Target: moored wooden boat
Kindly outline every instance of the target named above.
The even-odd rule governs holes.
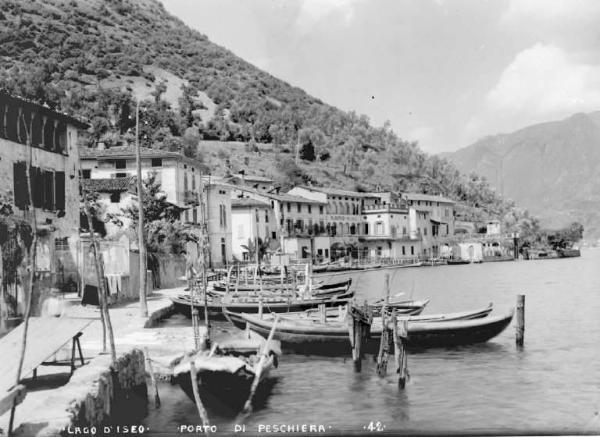
[[[448,259],[447,261],[447,265],[458,265],[469,264],[473,263],[469,260],[463,259]]]
[[[321,304],[327,306],[334,306],[346,303],[353,297],[354,291],[347,289],[346,291],[332,296],[301,298],[295,298],[283,296],[247,297],[231,298],[209,297],[207,300],[207,308],[210,316],[222,316],[222,309],[226,308],[231,311],[235,312],[258,313],[262,304],[263,312],[272,312],[277,313],[299,311],[317,307]],[[191,308],[192,306],[198,309],[201,317],[203,317],[204,303],[203,298],[191,299],[189,295],[180,295],[171,299],[177,312],[184,314],[191,318]]]
[[[487,308],[474,311],[434,316],[428,321],[425,315],[420,319],[409,319],[407,346],[415,348],[424,347],[443,347],[484,342],[494,337],[503,331],[512,319],[512,311],[508,315],[490,316]],[[326,354],[349,354],[351,350],[346,321],[328,322],[323,323],[319,320],[313,318],[303,319],[282,315],[275,336],[285,349],[303,353]],[[267,335],[273,322],[273,315],[265,314],[262,318],[251,314],[232,315],[238,327],[244,326],[261,335]],[[374,352],[378,350],[382,329],[381,318],[374,318],[366,345],[366,352]]]
[[[249,397],[252,384],[257,374],[259,379],[255,399],[259,404],[267,396],[271,385],[267,383],[270,371],[278,366],[278,357],[281,353],[280,344],[276,341],[271,341],[267,346],[264,338],[254,335],[251,338],[216,347],[212,351],[205,350],[186,357],[173,368],[173,382],[178,384],[193,402],[194,398],[190,368],[190,361],[193,361],[197,376],[199,394],[203,403],[221,411],[235,414],[240,411]],[[260,353],[265,353],[264,359],[260,360]]]

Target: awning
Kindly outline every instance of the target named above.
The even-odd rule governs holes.
[[[433,224],[439,225],[442,224],[446,224],[442,222],[437,220],[431,219],[430,218],[430,222]]]

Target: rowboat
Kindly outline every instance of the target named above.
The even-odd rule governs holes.
[[[408,335],[407,346],[412,348],[443,347],[485,342],[501,333],[508,325],[512,319],[513,313],[499,316],[490,316],[488,308],[479,310],[433,316],[424,316],[420,319],[408,318]],[[314,318],[302,318],[284,315],[280,319],[275,338],[280,341],[284,349],[303,353],[332,355],[347,354],[351,352],[347,323],[344,319],[334,322],[323,322]],[[273,316],[265,313],[262,318],[251,314],[229,315],[238,327],[245,327],[263,336],[268,334],[273,321]],[[374,318],[369,337],[366,342],[366,352],[377,353],[382,330],[381,318]]]
[[[448,259],[447,261],[447,265],[456,265],[471,264],[472,261],[464,259]]]
[[[353,297],[354,291],[349,289],[349,284],[345,291],[334,295],[329,295],[322,297],[311,297],[305,298],[280,295],[250,296],[232,298],[231,296],[222,297],[208,296],[206,306],[210,316],[222,316],[222,311],[225,307],[232,312],[258,313],[261,306],[265,312],[274,312],[276,313],[302,311],[312,308],[317,308],[321,303],[327,307],[334,306],[346,303]],[[174,305],[176,311],[185,315],[191,318],[191,306],[199,310],[200,316],[203,317],[205,304],[203,298],[192,298],[188,295],[183,294],[171,299]]]
[[[225,282],[221,282],[219,283],[215,283],[212,288],[215,295],[224,295],[229,289],[229,292],[243,293],[245,292],[249,293],[272,292],[288,293],[293,290],[294,291],[303,287],[301,285],[294,290],[293,284],[287,283],[282,284],[274,282],[269,283],[241,285],[236,286],[230,283],[228,288]],[[352,283],[352,279],[346,279],[348,280],[327,284],[323,284],[322,281],[315,281],[310,288],[309,291],[316,294],[334,294],[349,287]]]
[[[261,402],[268,395],[271,385],[267,382],[269,374],[278,364],[278,357],[281,353],[280,343],[276,341],[266,342],[264,338],[255,335],[248,339],[242,339],[223,345],[216,345],[211,351],[205,350],[186,357],[173,368],[173,382],[178,384],[192,401],[194,401],[194,392],[190,370],[192,360],[195,367],[198,392],[203,404],[207,404],[216,409],[229,413],[235,413],[240,411],[249,397],[253,380],[258,377],[256,393],[254,395],[255,402]],[[259,359],[261,354],[264,354],[263,360]]]

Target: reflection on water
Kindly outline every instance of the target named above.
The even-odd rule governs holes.
[[[596,267],[600,259],[600,251],[586,251],[582,258],[426,268],[399,269],[392,272],[393,293],[404,291],[406,297],[431,298],[427,313],[460,311],[483,306],[493,300],[496,312],[502,313],[514,306],[517,294],[526,294],[526,318],[525,347],[519,351],[514,345],[514,325],[488,343],[454,348],[411,351],[408,357],[410,379],[404,391],[397,388],[397,377],[390,364],[387,377],[378,378],[372,357],[366,356],[361,374],[354,373],[351,361],[347,358],[284,355],[276,372],[277,381],[265,406],[252,414],[246,422],[248,430],[256,431],[257,424],[325,424],[340,432],[360,432],[372,421],[380,421],[388,431],[411,432],[497,433],[536,432],[573,433],[582,432],[600,406],[600,356],[597,340],[600,336],[600,271]],[[162,409],[152,410],[146,421],[151,429],[172,432],[181,423],[198,423],[195,406],[178,387],[162,384],[161,389]],[[372,299],[382,296],[383,272],[368,272],[356,280],[359,297]],[[232,418],[220,417],[213,412],[210,419],[223,431],[232,431]]]

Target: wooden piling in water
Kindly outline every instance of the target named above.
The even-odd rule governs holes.
[[[517,295],[516,322],[517,323],[516,330],[516,345],[522,347],[524,343],[525,321],[525,295]]]
[[[159,395],[158,388],[155,377],[151,360],[149,353],[148,348],[144,348],[146,363],[148,367],[147,371],[148,371],[150,377],[151,387],[151,392],[155,392],[154,393],[155,408],[160,408],[161,404]]]
[[[390,347],[390,341],[391,333],[387,325],[388,318],[386,313],[390,295],[390,278],[389,274],[385,274],[385,286],[384,290],[385,296],[385,300],[382,306],[381,312],[382,322],[382,330],[379,348],[379,352],[377,358],[377,365],[376,367],[378,375],[381,377],[385,376],[387,372],[387,366]]]
[[[348,307],[348,314],[347,319],[350,341],[352,349],[352,354],[355,371],[360,372],[362,365],[362,358],[363,354],[362,347],[363,343],[370,332],[370,328],[372,321],[372,313],[366,300],[362,308],[355,305],[354,303]]]
[[[394,350],[396,366],[399,377],[398,382],[399,388],[404,389],[408,375],[408,371],[407,356],[405,348],[405,341],[408,337],[408,321],[405,319],[398,322],[396,314],[392,314],[392,324],[394,344]]]
[[[322,323],[326,323],[326,309],[325,304],[319,304],[318,307],[319,311],[320,321]]]

